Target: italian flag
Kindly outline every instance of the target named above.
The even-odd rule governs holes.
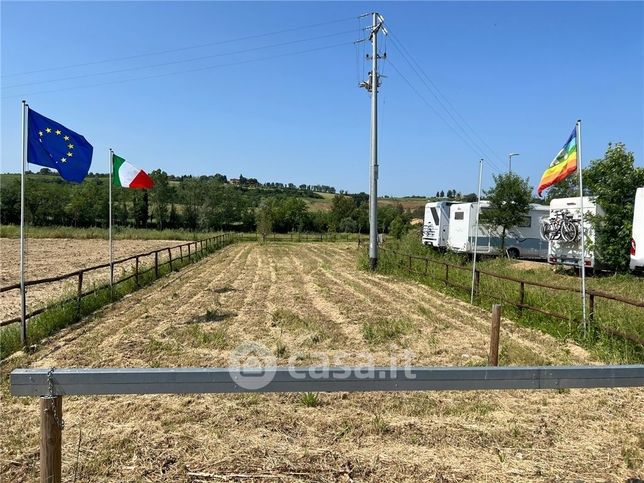
[[[112,155],[113,171],[113,185],[128,188],[134,188],[149,189],[153,187],[154,183],[150,176],[142,170],[129,163],[124,159],[116,155]]]

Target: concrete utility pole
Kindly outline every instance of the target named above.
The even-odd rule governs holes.
[[[369,265],[371,270],[375,270],[377,266],[378,256],[378,233],[377,208],[378,153],[377,95],[380,84],[380,77],[377,70],[378,58],[377,37],[381,28],[386,35],[386,30],[383,25],[385,19],[379,14],[373,11],[371,32],[369,38],[372,44],[372,52],[371,56],[372,68],[369,74],[369,80],[361,82],[360,87],[366,88],[371,94],[371,153],[370,176],[369,219],[370,226],[369,239]]]

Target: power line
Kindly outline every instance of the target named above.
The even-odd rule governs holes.
[[[166,73],[155,74],[147,76],[130,78],[92,84],[40,91],[22,93],[18,95],[6,96],[2,96],[2,99],[9,99],[63,91],[77,89],[89,88],[128,82],[158,78],[195,72],[200,72],[218,68],[234,66],[286,57],[303,54],[311,52],[325,50],[341,46],[346,46],[352,44],[352,42],[341,42],[334,44],[292,52],[239,61],[196,68]]]
[[[219,53],[196,57],[142,66],[136,66],[108,71],[76,75],[46,80],[36,81],[4,86],[5,89],[57,82],[72,80],[97,76],[101,76],[119,73],[135,71],[139,70],[180,64],[218,57],[241,54],[250,52],[288,45],[333,37],[350,33],[354,33],[354,29],[317,36],[299,39],[261,46],[248,48],[230,52]]]
[[[177,52],[230,43],[271,36],[333,24],[355,19],[356,17],[352,16],[344,18],[333,20],[275,31],[235,38],[182,47],[120,57],[67,65],[34,70],[16,73],[4,74],[0,77],[6,78],[31,74],[72,68],[120,61]]]
[[[388,63],[408,85],[417,96],[462,140],[476,155],[482,158],[485,158],[482,152],[457,130],[447,120],[440,111],[437,110],[418,90],[411,82],[398,68],[392,61],[391,58],[388,58]],[[499,168],[484,159],[495,171]]]
[[[434,96],[441,106],[454,122],[457,127],[478,147],[480,151],[486,151],[502,163],[500,156],[495,152],[456,109],[446,96],[440,90],[415,58],[411,54],[394,33],[391,32],[391,27],[388,25],[393,45],[420,79],[430,93]],[[473,138],[454,115],[454,113],[477,139],[478,137],[478,141]],[[489,164],[494,164],[497,170],[502,171],[488,156],[483,156]]]

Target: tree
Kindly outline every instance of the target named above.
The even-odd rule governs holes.
[[[133,211],[133,215],[136,228],[137,227],[143,228],[147,227],[148,220],[149,216],[149,203],[148,194],[147,190],[143,190],[143,193],[134,193]]]
[[[154,185],[150,192],[152,201],[152,214],[156,221],[158,229],[162,230],[167,220],[168,214],[168,203],[170,200],[170,193],[167,173],[159,169],[156,169],[150,173],[150,177],[154,180]]]
[[[462,199],[463,202],[474,202],[478,201],[478,198],[476,193],[470,193],[463,196]]]
[[[441,191],[437,191],[436,196],[437,198],[441,197],[440,192]]]
[[[445,197],[445,194],[443,190],[441,190],[440,193],[440,197],[443,198]]]
[[[605,267],[618,271],[627,271],[629,263],[628,251],[632,232],[632,224],[635,192],[638,187],[644,186],[644,168],[636,167],[633,152],[627,152],[623,143],[609,144],[603,158],[591,161],[590,165],[584,171],[584,184],[596,199],[596,203],[603,208],[605,215],[593,217],[592,222],[596,232],[595,241],[595,246],[599,262]]]
[[[481,211],[481,222],[492,231],[501,230],[500,236],[501,240],[500,249],[502,253],[505,248],[505,243],[506,233],[508,229],[519,224],[528,213],[530,208],[531,195],[532,191],[528,179],[524,179],[513,173],[509,173],[494,176],[495,186],[486,192],[487,198],[490,204],[489,208]]]
[[[556,184],[548,188],[545,200],[549,204],[554,199],[558,198],[579,197],[579,177],[577,171]],[[585,186],[585,192],[587,192],[587,186]]]
[[[263,198],[260,203],[257,210],[256,217],[257,232],[262,236],[262,241],[266,242],[266,237],[270,234],[272,230],[273,222],[272,203],[269,199]]]

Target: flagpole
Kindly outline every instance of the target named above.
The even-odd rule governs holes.
[[[25,100],[22,100],[22,145],[21,166],[20,217],[20,284],[21,306],[21,343],[26,349],[28,342],[26,320],[26,301],[25,278],[25,229],[24,225],[25,213],[25,166],[27,162],[27,155],[28,117],[27,113],[28,105]]]
[[[580,233],[581,239],[581,280],[582,302],[582,320],[584,333],[584,337],[587,333],[586,304],[586,291],[585,268],[585,245],[584,222],[583,186],[582,161],[581,125],[581,120],[578,120],[576,124],[577,149],[578,159],[579,180],[580,202],[580,207],[581,215],[580,219],[581,227]]]
[[[474,251],[472,271],[471,298],[470,303],[473,304],[474,302],[475,278],[476,268],[476,261],[478,241],[478,235],[479,223],[481,187],[482,177],[483,159],[480,159],[479,164],[478,190],[477,195],[477,208],[476,213],[475,236]]]
[[[113,157],[113,152],[111,148],[109,150],[109,256],[110,278],[110,297],[113,298],[113,253],[112,230],[112,199]]]

